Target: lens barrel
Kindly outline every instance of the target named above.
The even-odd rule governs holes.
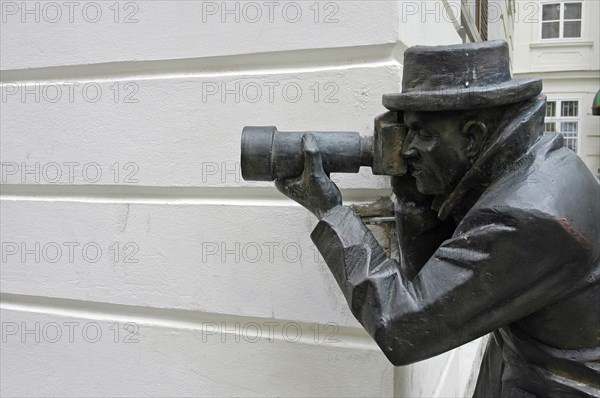
[[[243,129],[241,143],[241,165],[242,177],[248,181],[272,181],[279,178],[288,178],[298,176],[304,171],[304,154],[302,148],[302,137],[307,132],[279,132],[274,126],[248,126]],[[324,171],[329,172],[357,173],[361,166],[371,166],[373,161],[372,148],[372,138],[362,137],[356,132],[311,132],[316,139],[322,158]]]

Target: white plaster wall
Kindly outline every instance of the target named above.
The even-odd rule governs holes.
[[[501,39],[506,41],[509,45],[509,51],[511,59],[511,68],[513,61],[513,44],[514,22],[514,9],[513,0],[488,0],[488,40],[494,40]]]
[[[127,1],[108,2],[2,2],[1,36],[1,154],[2,164],[1,219],[2,251],[1,278],[1,396],[440,396],[464,396],[475,360],[478,342],[410,367],[394,369],[352,316],[327,267],[315,253],[309,235],[316,222],[308,212],[281,196],[271,184],[243,182],[239,168],[239,139],[243,125],[275,125],[282,130],[307,129],[372,131],[373,118],[384,111],[380,95],[400,89],[402,52],[410,45],[460,42],[450,19],[416,1],[278,2]],[[389,194],[387,180],[364,171],[359,175],[334,175],[347,202],[366,202]]]

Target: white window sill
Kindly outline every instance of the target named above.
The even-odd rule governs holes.
[[[563,47],[593,47],[594,43],[593,41],[552,41],[550,42],[544,42],[530,43],[530,48],[542,48]]]

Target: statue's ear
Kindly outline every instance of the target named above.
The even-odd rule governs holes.
[[[480,152],[482,148],[486,138],[488,131],[487,126],[480,121],[476,120],[472,120],[467,122],[466,122],[463,128],[463,133],[469,141],[469,145],[467,149],[467,157],[473,158],[477,156]]]

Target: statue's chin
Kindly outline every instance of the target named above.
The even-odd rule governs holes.
[[[430,195],[434,194],[431,189],[432,188],[423,183],[419,177],[417,176],[415,176],[416,183],[417,189],[420,193],[427,195]]]
[[[427,184],[420,180],[419,176],[415,177],[417,190],[421,193],[425,195],[440,195],[450,193],[445,190],[438,187],[432,187],[431,184]]]

